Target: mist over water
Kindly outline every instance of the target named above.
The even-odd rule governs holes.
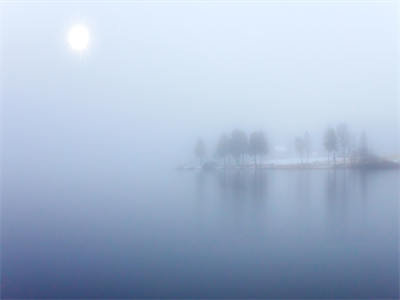
[[[3,245],[3,296],[12,298],[35,297],[159,297],[287,297],[361,298],[394,297],[398,294],[398,171],[383,171],[367,172],[343,170],[304,170],[296,171],[280,170],[209,173],[159,173],[159,176],[119,178],[110,176],[103,181],[89,182],[79,179],[51,185],[30,184],[23,180],[24,189],[9,185],[5,192],[5,207]]]
[[[395,3],[331,3],[224,3],[77,3],[70,3],[2,4],[1,53],[2,150],[1,275],[1,293],[4,298],[81,298],[200,297],[227,298],[397,298],[399,293],[398,228],[399,170],[359,170],[347,168],[305,169],[232,168],[203,171],[195,155],[195,145],[199,138],[204,141],[207,161],[216,161],[215,152],[220,135],[239,128],[247,133],[263,131],[271,149],[261,162],[267,165],[279,158],[279,149],[286,149],[284,158],[298,163],[295,148],[295,138],[309,132],[313,159],[327,158],[324,142],[325,129],[345,122],[358,145],[362,132],[367,133],[369,150],[380,157],[399,159],[399,108],[397,95],[398,35]],[[91,34],[87,51],[77,54],[67,44],[67,31],[76,24],[84,24]],[[186,164],[194,168],[189,171],[177,171],[177,167]]]
[[[390,154],[398,152],[398,113],[396,70],[397,66],[397,33],[395,7],[389,3],[349,5],[343,4],[321,4],[315,4],[204,4],[184,3],[148,5],[141,4],[97,5],[62,4],[32,5],[28,15],[20,5],[4,6],[4,19],[2,58],[5,71],[3,78],[4,136],[5,154],[19,160],[40,159],[41,163],[54,162],[65,166],[85,164],[111,163],[160,164],[170,161],[170,167],[191,158],[193,146],[198,137],[204,138],[211,154],[219,134],[238,128],[248,131],[264,130],[272,145],[290,147],[295,136],[309,131],[316,151],[323,152],[322,137],[326,127],[346,122],[358,137],[365,130],[372,146],[379,152]],[[67,31],[74,23],[85,23],[92,35],[88,50],[80,55],[72,51],[67,44]]]

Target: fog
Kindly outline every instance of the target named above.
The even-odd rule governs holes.
[[[372,298],[399,298],[399,124],[398,81],[398,8],[393,1],[192,1],[181,1],[111,1],[9,2],[1,4],[0,46],[1,120],[1,297],[10,299],[71,298]],[[68,31],[77,24],[85,25],[90,33],[89,47],[79,52],[67,42]],[[350,132],[348,139],[360,145],[354,156],[335,154],[333,142],[346,127]],[[214,158],[217,142],[225,157]],[[300,147],[313,157],[298,157]],[[230,137],[221,144],[223,132]]]
[[[150,165],[171,167],[193,158],[193,146],[198,137],[203,137],[211,154],[219,134],[240,128],[248,132],[255,130],[264,130],[271,145],[290,147],[295,136],[310,132],[315,151],[323,154],[322,135],[326,128],[344,121],[356,135],[366,130],[372,148],[377,152],[387,154],[398,153],[397,42],[396,8],[394,3],[335,3],[322,1],[318,3],[202,3],[121,3],[113,5],[109,3],[7,4],[2,5],[2,70],[3,138],[5,163],[11,163],[13,169],[48,165],[53,172],[65,168],[95,165],[143,168]],[[92,36],[88,50],[80,54],[71,50],[66,41],[67,30],[76,23],[86,24]]]

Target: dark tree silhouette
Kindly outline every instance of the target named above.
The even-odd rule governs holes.
[[[225,134],[222,134],[218,142],[216,152],[216,156],[219,158],[223,159],[224,165],[225,168],[226,166],[226,157],[229,155],[230,151],[230,141],[229,137]]]
[[[268,147],[266,138],[263,132],[261,131],[256,131],[258,132],[253,132],[250,136],[248,148],[248,152],[254,159],[255,166],[257,166],[257,156],[262,156],[268,153]]]
[[[303,159],[305,150],[305,144],[304,139],[300,137],[296,137],[295,140],[295,147],[296,151],[300,158],[301,163],[303,163]]]
[[[369,155],[368,142],[367,136],[365,132],[364,131],[361,135],[360,139],[359,150],[358,149],[359,156],[359,160],[363,161],[367,160]]]
[[[304,135],[303,142],[304,140],[304,151],[306,158],[307,162],[308,162],[310,157],[311,151],[311,139],[309,134],[307,130]]]
[[[230,143],[230,152],[234,159],[235,159],[238,165],[242,161],[243,161],[244,156],[247,152],[248,148],[248,141],[246,133],[240,130],[237,129],[232,132]]]
[[[337,142],[337,137],[334,129],[332,128],[328,128],[325,133],[324,138],[324,146],[326,150],[328,153],[328,161],[329,159],[329,155],[331,152],[333,156],[333,160],[334,164],[336,164],[336,160]]]
[[[202,139],[198,139],[198,140],[195,147],[195,154],[198,159],[199,159],[199,163],[202,164],[204,161],[206,155],[206,151],[204,141]]]
[[[262,157],[268,154],[269,150],[268,142],[266,137],[264,133],[265,132],[260,131],[259,133],[258,140],[258,155]]]
[[[346,159],[350,151],[350,133],[346,124],[342,123],[337,126],[336,131],[337,136],[338,148],[341,153],[343,157],[343,161],[344,165],[346,163]]]

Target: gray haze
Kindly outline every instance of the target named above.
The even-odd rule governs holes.
[[[2,149],[0,272],[0,298],[14,299],[175,298],[228,298],[399,299],[399,200],[399,170],[356,168],[318,165],[308,168],[298,164],[291,168],[246,168],[213,168],[208,159],[201,169],[196,167],[203,162],[203,139],[210,155],[221,133],[239,128],[258,137],[256,151],[266,148],[261,130],[265,132],[271,146],[266,159],[271,161],[279,148],[288,148],[287,158],[292,160],[295,137],[309,131],[314,159],[327,155],[322,146],[325,128],[345,122],[358,138],[365,129],[370,147],[359,152],[361,158],[371,151],[386,156],[399,155],[398,130],[398,28],[395,2],[330,1],[300,2],[191,2],[108,3],[99,1],[67,4],[45,2],[1,4],[1,55]],[[77,23],[84,23],[92,33],[89,49],[82,54],[72,51],[67,42],[67,31]],[[237,162],[243,158],[244,134],[236,130],[237,139],[229,144]],[[194,149],[197,141],[199,158],[195,162]],[[307,150],[305,139],[297,143]]]
[[[330,2],[317,4],[237,3],[202,3],[58,4],[2,4],[1,48],[2,67],[3,137],[5,163],[11,163],[8,171],[38,166],[43,170],[63,171],[73,168],[91,167],[106,171],[111,167],[138,167],[151,164],[172,166],[192,158],[194,143],[198,137],[204,137],[210,153],[220,133],[239,127],[247,131],[263,129],[273,145],[291,145],[295,136],[309,131],[316,151],[322,151],[322,134],[326,127],[345,121],[357,135],[366,129],[371,145],[376,151],[387,154],[398,153],[397,46],[396,8],[394,2],[334,4]],[[66,41],[67,30],[77,22],[87,25],[91,33],[91,42],[88,51],[80,55],[72,51]]]

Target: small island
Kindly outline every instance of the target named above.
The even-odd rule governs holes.
[[[236,169],[331,169],[343,168],[368,170],[366,169],[400,169],[400,155],[379,155],[373,152],[369,146],[366,132],[358,135],[350,132],[346,124],[342,123],[334,127],[330,127],[325,130],[321,145],[324,153],[318,152],[313,149],[309,132],[305,132],[304,135],[295,137],[292,146],[292,152],[288,151],[288,147],[277,146],[271,147],[265,133],[260,130],[247,134],[244,130],[236,129],[229,134],[222,133],[213,151],[209,154],[203,138],[199,138],[196,143],[194,149],[195,160],[178,166],[177,170],[201,170],[206,171]]]

